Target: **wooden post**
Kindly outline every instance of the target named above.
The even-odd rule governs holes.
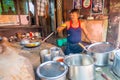
[[[57,20],[57,26],[60,26],[62,24],[63,20],[62,8],[63,2],[62,0],[58,0],[56,1],[57,5],[57,18],[56,16]],[[62,32],[58,35],[61,37],[63,37],[63,32]]]
[[[21,25],[20,13],[20,7],[19,0],[17,0],[17,5],[18,15],[19,21],[19,25]]]
[[[37,4],[38,0],[35,0],[35,6],[36,4],[35,9],[36,13],[35,11],[36,17],[36,25],[39,26],[38,14],[38,7],[37,9],[38,5]]]

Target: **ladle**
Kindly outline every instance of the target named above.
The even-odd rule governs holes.
[[[102,70],[102,68],[98,67],[95,69],[97,72],[100,72],[102,77],[106,80],[113,80],[105,74]]]

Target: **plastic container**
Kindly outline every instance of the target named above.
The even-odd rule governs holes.
[[[67,38],[61,38],[56,41],[57,42],[57,46],[62,47],[60,46],[65,46],[67,42]]]

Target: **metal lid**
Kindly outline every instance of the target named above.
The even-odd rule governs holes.
[[[116,47],[112,44],[108,42],[96,42],[98,43],[94,43],[89,46],[88,49],[89,52],[98,53],[104,53],[113,51],[115,48]]]
[[[43,77],[47,79],[54,79],[59,77],[67,73],[68,68],[65,64],[61,62],[49,61],[47,62],[46,62],[40,65],[37,70],[37,73],[39,77]]]

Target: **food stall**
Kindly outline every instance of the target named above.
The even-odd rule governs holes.
[[[51,12],[50,10],[51,23],[50,27],[55,28],[52,30],[56,30],[56,26],[58,26],[65,21],[69,19],[67,15],[68,15],[69,10],[73,8],[77,8],[81,11],[80,14],[80,20],[86,21],[85,22],[85,23],[87,31],[91,38],[91,40],[95,40],[96,42],[86,47],[90,48],[88,47],[95,45],[100,43],[98,42],[105,42],[109,41],[114,43],[114,41],[118,40],[115,45],[118,44],[117,48],[118,49],[114,48],[116,50],[110,49],[110,53],[109,51],[93,53],[86,51],[86,53],[77,55],[77,57],[73,58],[74,54],[67,56],[63,55],[63,51],[62,53],[61,51],[62,55],[56,55],[55,54],[53,58],[52,52],[50,52],[50,50],[52,51],[52,48],[56,48],[54,53],[58,53],[60,52],[56,50],[62,49],[56,45],[51,44],[53,40],[52,39],[51,43],[45,42],[42,41],[41,32],[42,29],[39,26],[38,16],[36,8],[36,4],[37,0],[0,0],[0,36],[4,36],[8,37],[9,42],[7,42],[6,47],[0,40],[0,76],[0,80],[19,80],[17,79],[26,80],[38,80],[41,78],[45,78],[45,80],[50,80],[44,76],[38,75],[39,72],[40,74],[40,67],[44,65],[45,61],[42,62],[42,52],[43,50],[47,50],[47,54],[44,54],[44,59],[45,57],[47,62],[48,60],[56,62],[59,58],[63,57],[62,58],[62,60],[58,60],[58,61],[62,62],[65,61],[60,66],[64,64],[65,63],[65,67],[60,67],[60,74],[56,74],[59,75],[63,72],[65,71],[64,75],[64,79],[67,80],[72,79],[70,80],[89,80],[88,77],[91,80],[120,80],[119,62],[120,55],[119,54],[119,30],[120,24],[119,19],[119,15],[116,13],[118,15],[110,18],[115,20],[111,20],[111,26],[109,26],[109,17],[108,12],[110,5],[109,0],[50,0],[50,6]],[[43,74],[47,75],[47,71],[52,77],[53,75],[52,74],[55,70],[59,69],[59,66],[54,65],[56,66],[50,67],[52,68],[51,70],[49,66],[48,64],[46,68],[42,67],[43,68],[41,69],[46,71],[46,73],[43,72]],[[3,3],[10,1],[7,5],[12,6],[12,9],[14,14],[10,14],[6,11],[10,8]],[[83,32],[82,34],[82,41],[85,42],[89,42]],[[6,50],[5,53],[10,53],[8,54],[1,54],[5,51],[1,52],[1,46],[4,46]],[[105,65],[96,65],[95,63],[100,60],[100,63],[104,61],[105,59]],[[95,46],[100,49],[107,49],[103,46],[97,46],[99,45]],[[30,42],[30,44],[25,44],[24,45],[24,41],[27,43],[28,39]],[[71,72],[69,76],[67,73],[71,68]],[[33,16],[32,17],[29,13],[30,10],[33,14]],[[119,22],[118,26],[113,22]],[[91,55],[86,55],[87,52],[87,54],[91,53]],[[73,62],[74,66],[71,67],[71,66]],[[54,5],[54,9],[53,10],[52,5]],[[36,74],[37,68],[38,70],[37,75]],[[110,43],[104,43],[108,45]],[[68,62],[65,62],[68,58]],[[80,67],[80,70],[76,69]],[[69,63],[70,59],[72,61]],[[98,10],[98,7],[99,7],[100,10]],[[52,54],[52,58],[51,60],[51,56]],[[52,80],[56,80],[58,79],[54,79]],[[110,31],[112,31],[112,34],[111,33]],[[110,35],[114,34],[113,36]],[[82,74],[84,77],[81,76]],[[118,10],[117,7],[116,10]],[[113,29],[116,28],[116,30]],[[73,67],[76,66],[76,68]],[[114,14],[114,9],[113,12]],[[33,19],[33,24],[32,22]],[[78,78],[80,75],[79,79]]]

